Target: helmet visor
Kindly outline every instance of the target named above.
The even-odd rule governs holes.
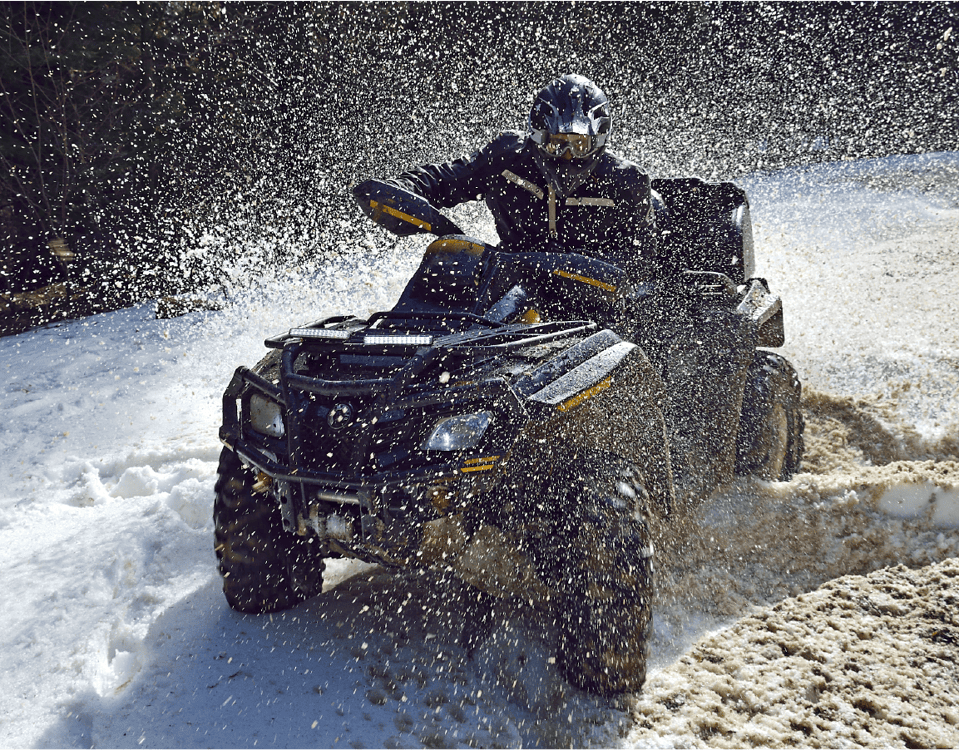
[[[555,158],[562,157],[568,150],[574,159],[580,159],[585,158],[597,151],[600,145],[595,137],[585,134],[569,133],[549,134],[543,143],[538,145],[546,155]]]

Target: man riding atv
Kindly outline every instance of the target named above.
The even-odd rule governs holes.
[[[746,284],[752,271],[752,236],[745,194],[729,182],[711,186],[697,180],[653,182],[640,166],[606,150],[613,127],[608,97],[591,81],[581,75],[564,75],[553,80],[537,94],[531,109],[526,133],[505,132],[470,156],[441,164],[419,166],[383,182],[368,179],[353,188],[354,199],[372,218],[398,234],[408,232],[401,222],[389,223],[369,206],[385,185],[394,186],[424,200],[430,207],[445,208],[483,198],[493,216],[502,252],[576,253],[605,261],[625,271],[625,288],[636,287],[637,293],[621,295],[614,314],[601,322],[640,346],[674,387],[665,411],[682,416],[690,429],[673,441],[673,462],[684,466],[685,496],[697,497],[732,479],[734,467],[745,473],[757,469],[755,451],[743,450],[736,467],[736,443],[744,386],[756,369],[772,365],[785,379],[799,383],[789,365],[773,354],[753,362],[756,345],[779,346],[781,335],[757,339],[758,329],[741,312],[712,308],[706,311],[684,304],[691,282],[689,272],[723,272],[734,285]],[[688,214],[698,192],[705,215],[733,206],[733,238],[704,237],[693,216],[685,232],[671,224],[671,210]],[[795,440],[790,453],[774,465],[762,465],[760,474],[786,479],[799,466],[800,442]],[[656,310],[644,304],[642,298],[652,283],[658,284]],[[740,435],[740,443],[762,440],[748,424]],[[708,371],[718,387],[706,391],[697,384]],[[708,277],[705,284],[730,282]],[[707,215],[698,223],[707,224],[716,217]],[[802,432],[798,424],[781,428]],[[404,309],[409,288],[398,306]],[[453,226],[440,234],[460,231]],[[715,263],[725,252],[731,257]]]
[[[571,683],[602,694],[639,689],[644,682],[652,623],[654,538],[680,501],[687,506],[740,474],[787,480],[799,467],[803,448],[799,381],[786,359],[758,347],[779,347],[784,341],[782,303],[754,273],[753,249],[747,198],[738,186],[692,179],[650,179],[638,166],[605,151],[612,124],[605,95],[580,76],[565,76],[550,83],[535,99],[526,134],[506,133],[468,158],[412,170],[389,182],[367,180],[353,194],[366,215],[395,234],[437,234],[394,308],[362,318],[340,314],[268,338],[269,351],[254,368],[238,367],[223,396],[222,450],[214,506],[216,552],[226,599],[235,610],[258,613],[284,609],[322,593],[324,559],[349,556],[398,570],[422,568],[450,572],[488,595],[522,597],[549,611],[555,624],[557,664]],[[485,197],[502,241],[497,247],[466,236],[437,209]]]
[[[468,201],[484,199],[493,216],[503,251],[578,252],[633,271],[642,263],[657,263],[655,221],[649,176],[637,165],[606,150],[613,126],[607,97],[594,83],[579,75],[565,75],[550,82],[536,97],[529,116],[527,133],[506,132],[468,157],[441,164],[416,167],[387,182],[419,196],[438,208],[449,208]],[[361,206],[371,193],[372,180],[354,187],[354,195]]]

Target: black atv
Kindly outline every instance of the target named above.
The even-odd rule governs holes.
[[[740,473],[787,480],[799,467],[803,448],[799,380],[786,360],[761,348],[783,344],[782,307],[762,279],[753,278],[751,225],[745,194],[733,185],[689,179],[654,181],[664,257],[679,259],[678,272],[658,278],[627,271],[581,254],[540,252],[508,253],[467,237],[424,200],[383,183],[373,183],[363,207],[371,218],[398,234],[427,230],[444,236],[432,243],[394,309],[364,319],[342,316],[314,322],[265,341],[270,351],[253,369],[239,367],[224,395],[223,442],[215,500],[216,552],[229,606],[254,614],[287,608],[321,592],[324,557],[352,557],[397,569],[414,566],[452,571],[490,595],[521,595],[554,613],[559,637],[557,661],[571,683],[602,694],[639,689],[645,680],[653,589],[653,532],[675,505],[706,496]]]

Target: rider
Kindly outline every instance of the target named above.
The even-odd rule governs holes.
[[[551,81],[536,97],[529,115],[526,133],[505,132],[471,155],[445,163],[415,167],[388,182],[420,196],[436,207],[446,208],[483,197],[492,213],[503,250],[573,252],[596,257],[632,272],[656,263],[655,221],[649,176],[636,164],[606,150],[612,126],[608,97],[593,83],[580,75],[565,75]],[[353,189],[360,201],[366,182]]]
[[[747,371],[756,340],[755,326],[737,309],[706,305],[701,309],[673,303],[682,297],[682,253],[658,253],[657,236],[668,227],[658,227],[650,178],[638,165],[606,150],[613,126],[608,99],[596,85],[580,75],[565,75],[550,82],[534,99],[525,133],[505,132],[472,155],[441,164],[419,166],[387,181],[442,209],[483,197],[492,213],[501,242],[499,250],[515,252],[576,252],[620,266],[636,282],[657,279],[668,282],[640,316],[633,305],[645,305],[646,284],[624,285],[616,321],[602,321],[641,347],[668,380],[671,394],[664,407],[671,424],[684,421],[695,426],[672,437],[671,451],[690,467],[702,461],[709,465],[696,476],[715,470],[731,481],[736,443],[724,437],[736,433]],[[375,180],[355,186],[354,195],[361,206],[370,205]],[[714,387],[702,389],[705,376]]]

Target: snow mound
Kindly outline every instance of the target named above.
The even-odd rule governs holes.
[[[959,630],[955,615],[959,594],[959,560],[951,559],[915,571],[900,565],[863,576],[846,576],[745,618],[720,634],[704,637],[678,662],[650,677],[633,711],[636,724],[626,741],[629,745],[651,747],[959,747],[959,686],[955,679],[955,665],[959,659]]]

